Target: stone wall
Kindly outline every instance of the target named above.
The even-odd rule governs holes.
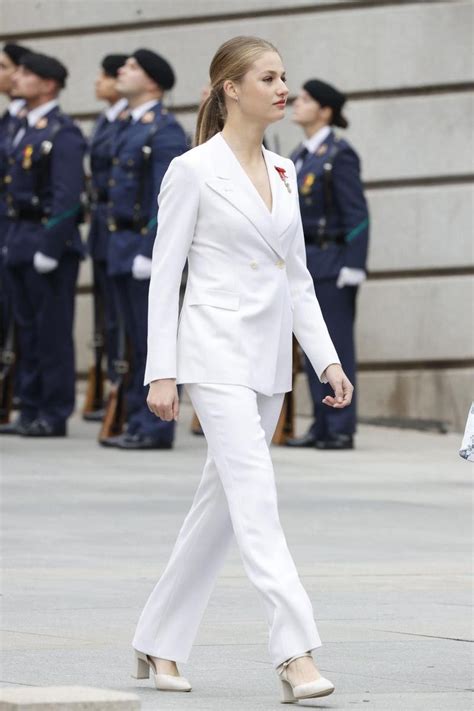
[[[154,48],[173,62],[179,81],[167,101],[189,131],[193,130],[199,93],[206,81],[208,64],[219,43],[236,34],[256,34],[271,40],[280,48],[287,71],[291,97],[306,78],[319,75],[350,94],[346,113],[352,125],[346,135],[360,153],[372,218],[370,278],[361,291],[358,307],[359,404],[361,417],[444,421],[459,430],[462,426],[474,393],[473,305],[474,301],[473,198],[473,5],[472,1],[378,2],[365,1],[215,0],[160,0],[3,0],[0,6],[0,24],[4,39],[18,39],[38,50],[59,56],[70,69],[69,83],[61,104],[88,129],[100,106],[94,98],[93,81],[103,54],[132,51],[141,46]],[[91,321],[90,270],[87,264],[82,267],[76,323],[78,370],[84,373],[91,355],[86,348]],[[268,130],[269,147],[286,154],[300,141],[299,130],[287,119]],[[308,411],[309,406],[303,381],[298,384],[299,410]]]

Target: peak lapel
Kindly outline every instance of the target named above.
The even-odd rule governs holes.
[[[272,194],[273,209],[271,214],[262,198],[229,146],[220,134],[216,134],[212,139],[213,159],[216,176],[205,181],[207,185],[220,195],[236,208],[242,215],[248,219],[271,248],[280,256],[284,256],[274,223],[273,215],[276,197],[274,183],[270,173],[270,179]]]
[[[283,161],[279,161],[277,156],[264,148],[264,155],[270,180],[272,186],[273,204],[273,217],[274,229],[278,238],[287,230],[293,220],[296,204],[295,196],[291,192],[297,189],[296,186],[291,186],[289,174],[287,181],[283,180],[278,169],[284,168]],[[287,250],[282,246],[285,252]]]

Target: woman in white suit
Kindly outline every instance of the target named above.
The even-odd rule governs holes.
[[[176,384],[185,384],[207,440],[208,454],[201,481],[166,567],[141,613],[132,643],[136,657],[135,678],[147,678],[151,667],[157,688],[190,691],[189,681],[180,676],[175,662],[186,662],[218,573],[232,538],[235,534],[246,573],[261,597],[269,628],[269,654],[282,682],[283,701],[328,695],[335,686],[319,674],[310,652],[321,645],[310,601],[298,575],[279,520],[274,474],[269,447],[280,414],[284,393],[291,389],[292,335],[293,331],[321,380],[330,383],[336,395],[325,398],[327,406],[346,407],[351,401],[353,388],[342,369],[321,314],[306,263],[294,163],[262,147],[266,126],[282,118],[288,94],[281,57],[273,45],[254,37],[237,37],[220,46],[210,66],[211,92],[201,108],[198,119],[196,147],[172,161],[162,183],[149,298],[148,355],[144,384],[150,384],[147,402],[151,411],[164,420],[177,419],[179,405]],[[189,260],[187,286],[181,313],[178,319],[180,281],[185,261]]]

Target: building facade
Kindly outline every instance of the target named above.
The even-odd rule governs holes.
[[[63,109],[75,116],[87,133],[100,106],[94,98],[93,81],[103,54],[149,47],[166,56],[176,69],[178,81],[167,103],[192,134],[201,88],[206,84],[209,61],[220,42],[239,34],[254,34],[270,40],[280,49],[287,71],[291,98],[307,77],[318,77],[333,83],[350,96],[345,112],[351,124],[347,136],[360,154],[371,214],[370,276],[360,291],[357,322],[359,411],[364,419],[445,423],[449,428],[462,429],[474,392],[474,352],[473,129],[474,123],[473,2],[469,0],[398,2],[275,0],[119,0],[21,0],[1,0],[0,23],[3,41],[17,40],[39,51],[59,56],[71,72],[62,100]],[[86,344],[90,338],[92,314],[89,265],[83,264],[77,302],[76,333],[78,371],[85,374],[91,356]],[[268,131],[269,147],[287,155],[300,140],[300,132],[287,118]],[[302,376],[297,386],[299,411],[310,411]]]

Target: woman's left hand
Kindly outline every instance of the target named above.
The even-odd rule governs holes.
[[[351,404],[354,388],[352,384],[345,374],[340,364],[331,364],[325,369],[324,374],[334,391],[335,397],[327,396],[321,401],[330,407],[342,409]]]

